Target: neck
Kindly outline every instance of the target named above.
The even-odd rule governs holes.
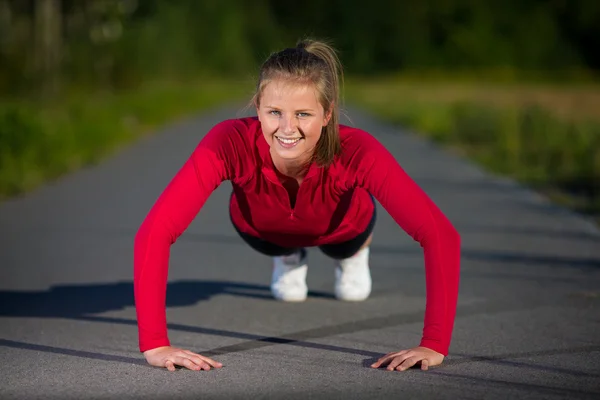
[[[310,160],[286,160],[275,157],[274,158],[272,153],[272,158],[275,168],[278,172],[286,177],[291,178],[298,180],[302,180],[308,171],[310,166]]]

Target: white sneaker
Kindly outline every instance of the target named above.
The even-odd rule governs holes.
[[[368,260],[369,260],[369,247],[366,247],[353,256],[345,259],[336,261],[335,276],[335,295],[338,300],[351,301],[362,301],[368,298],[371,292],[372,284]]]
[[[306,300],[308,289],[306,283],[307,267],[306,258],[306,251],[303,249],[289,256],[282,256],[274,257],[274,265],[271,283],[271,292],[275,299],[288,302],[300,302]]]

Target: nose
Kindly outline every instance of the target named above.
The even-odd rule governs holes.
[[[297,125],[297,121],[295,117],[293,116],[282,116],[280,119],[280,124],[279,128],[281,132],[287,135],[289,134],[290,135],[296,132]]]

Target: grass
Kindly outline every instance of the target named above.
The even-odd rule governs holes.
[[[512,177],[545,193],[560,203],[600,218],[600,86],[588,83],[552,85],[548,84],[516,84],[434,80],[403,79],[397,77],[377,80],[352,79],[346,86],[347,99],[370,110],[387,120],[410,128],[475,160],[490,171]],[[137,89],[115,93],[72,93],[53,103],[42,103],[29,100],[0,101],[0,199],[17,195],[70,171],[99,162],[103,158],[163,124],[232,100],[248,99],[252,88],[248,82],[207,79],[190,82],[149,83]]]
[[[13,100],[0,102],[0,200],[28,191],[47,181],[84,166],[95,164],[118,149],[131,143],[143,135],[168,122],[232,100],[249,98],[249,88],[246,82],[224,81],[212,79],[193,82],[172,82],[150,83],[134,90],[119,92],[91,93],[72,93],[53,103],[28,100]]]
[[[483,83],[479,82],[409,81],[397,78],[354,82],[346,86],[346,99],[370,110],[388,121],[405,126],[476,161],[489,171],[511,177],[535,188],[562,204],[600,219],[600,86],[588,83],[573,85]]]

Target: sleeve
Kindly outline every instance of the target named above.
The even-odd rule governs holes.
[[[196,216],[214,190],[225,180],[231,179],[232,171],[228,161],[236,158],[232,135],[233,126],[227,121],[214,126],[200,142],[191,155],[161,194],[142,223],[135,237],[134,244],[134,294],[138,326],[140,352],[170,344],[167,334],[166,309],[166,294],[170,251],[170,247],[187,228]]]
[[[388,150],[373,137],[363,132],[360,146],[356,146],[350,164],[354,172],[355,185],[364,187],[377,199],[399,226],[423,247],[426,279],[426,303],[423,333],[420,345],[448,355],[457,307],[460,271],[460,236],[452,224],[428,196],[403,169]]]

